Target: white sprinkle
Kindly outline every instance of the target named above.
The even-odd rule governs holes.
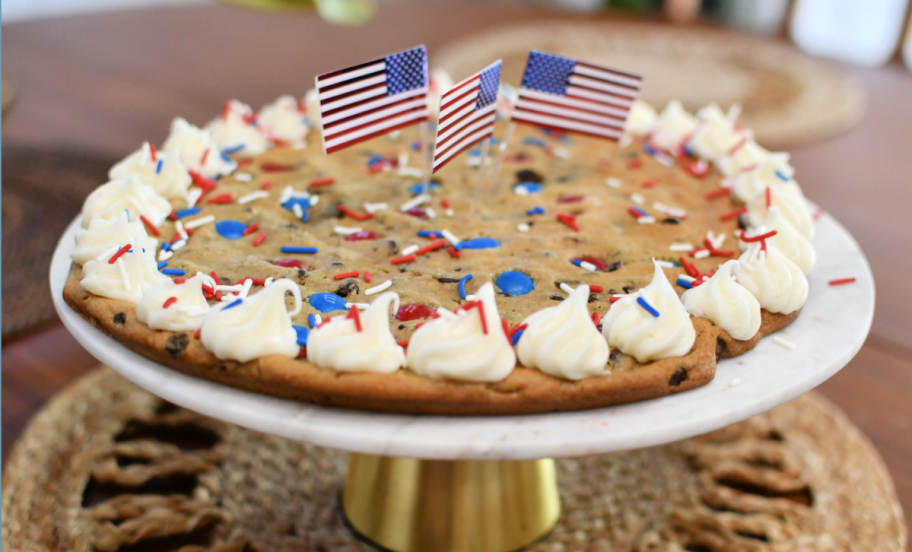
[[[253,178],[251,174],[247,173],[240,172],[234,174],[234,178],[239,181],[242,182],[250,182]]]
[[[434,209],[430,207],[427,207],[425,211],[429,219],[433,219],[436,218],[436,213]]]
[[[528,189],[524,186],[520,185],[518,185],[513,188],[514,194],[524,196],[529,194],[529,193]]]
[[[416,207],[432,199],[429,194],[423,193],[408,201],[400,206],[400,211],[404,212]]]
[[[378,203],[372,203],[366,202],[363,205],[366,212],[373,213],[380,210],[384,210],[388,208],[388,204],[384,202]]]
[[[201,196],[203,192],[200,188],[193,188],[188,192],[187,199],[188,207],[194,207]]]
[[[136,199],[132,196],[128,196],[128,199],[131,204],[136,208],[138,216],[143,214],[143,210],[141,206]]]
[[[388,138],[391,140],[396,141],[400,138],[401,134],[401,130],[395,130],[389,133],[388,134]]]
[[[447,209],[446,208],[445,215],[448,217],[452,217],[454,214],[454,210],[451,208]]]
[[[362,227],[356,227],[352,228],[340,226],[334,226],[334,232],[340,234],[345,235],[349,235],[357,233],[362,231]]]
[[[243,286],[239,284],[231,285],[219,285],[221,284],[213,286],[216,291],[233,292],[237,292],[243,289]]]
[[[682,279],[686,281],[691,282],[695,281],[695,278],[694,278],[689,275],[685,274],[678,275],[678,279]]]
[[[180,235],[183,240],[188,240],[189,238],[181,221],[177,220],[175,224],[176,231]]]
[[[645,200],[643,196],[637,193],[634,193],[630,195],[630,199],[636,203],[639,204],[644,204]]]
[[[637,222],[640,224],[651,224],[655,223],[655,218],[651,216],[642,216],[637,218]]]
[[[734,378],[736,379],[731,380],[729,384],[731,387],[735,387],[739,385],[740,385],[741,381],[739,378]]]
[[[181,239],[171,245],[171,250],[174,251],[178,250],[182,248],[186,245],[187,241],[183,239]]]
[[[313,195],[309,197],[311,198],[309,203],[311,207],[315,206],[319,203],[320,197],[319,195]]]
[[[303,218],[304,214],[303,208],[301,207],[299,203],[294,203],[292,206],[292,210],[295,217],[299,219]]]
[[[692,251],[695,247],[691,244],[673,244],[668,247],[672,251]]]
[[[282,190],[279,200],[279,204],[283,204],[292,198],[292,194],[294,193],[292,186],[288,185]]]
[[[365,303],[351,303],[347,302],[346,301],[345,306],[346,309],[350,309],[354,306],[360,310],[365,310],[369,308],[371,304]]]
[[[365,295],[372,295],[384,291],[392,286],[392,280],[388,280],[383,283],[373,287],[369,288],[364,291]]]
[[[474,301],[476,300],[476,296],[473,294],[467,294],[466,299],[466,301],[470,301],[468,302]]]
[[[442,307],[438,307],[437,314],[444,318],[451,320],[457,320],[459,315],[449,310]],[[466,300],[471,300],[473,299],[468,299],[468,295]]]
[[[574,289],[567,284],[563,282],[561,282],[559,288],[560,286],[560,289],[568,294],[572,294]]]
[[[707,249],[701,249],[696,251],[692,256],[696,259],[702,259],[710,256],[710,251]]]
[[[530,229],[529,225],[525,223],[521,223],[517,226],[517,230],[520,232],[528,232]]]
[[[443,229],[441,232],[444,238],[454,246],[459,244],[460,240],[447,229]]]
[[[252,279],[246,279],[241,289],[238,293],[238,297],[242,298],[246,298],[248,295],[253,283]]]
[[[96,256],[96,261],[101,262],[108,259],[121,248],[117,246],[112,246],[110,249],[102,253],[97,257]]]
[[[223,294],[220,302],[230,302],[238,298],[238,296],[234,294]]]
[[[407,247],[400,252],[401,256],[407,256],[412,254],[419,249],[419,245],[414,245]]]
[[[121,276],[123,284],[125,291],[129,292],[131,291],[131,287],[130,283],[123,260],[123,255],[116,260]]]
[[[717,236],[711,231],[708,231],[706,237],[707,240],[712,244],[714,249],[719,249],[722,245],[727,237],[724,233]]]
[[[306,191],[292,191],[291,196],[291,198],[299,198],[303,199],[310,198],[312,194],[310,192]]]
[[[314,319],[315,324],[315,328],[321,324],[322,324],[322,318],[320,314],[315,314],[315,321]]]
[[[623,298],[628,296],[627,295],[621,294],[615,294],[611,296],[619,299]]]
[[[619,179],[611,177],[610,177],[605,180],[605,184],[609,186],[610,187],[616,188],[620,188],[622,183]]]
[[[265,279],[264,283],[264,287],[268,287],[269,286],[273,283],[274,279],[273,277],[269,277]]]
[[[565,159],[570,159],[570,151],[565,148],[556,147],[552,150],[554,155],[560,158]]]
[[[158,259],[159,262],[168,260],[173,256],[173,252],[171,251],[161,250],[159,254]]]
[[[772,341],[776,344],[786,349],[790,350],[794,350],[796,347],[796,345],[778,336],[773,336]]]
[[[741,261],[739,259],[739,268],[743,268],[744,269],[748,272],[753,272],[754,270],[750,265],[750,263]]]
[[[245,204],[261,198],[267,198],[270,194],[264,190],[260,190],[249,193],[239,198],[237,201],[238,204]]]
[[[675,268],[675,264],[667,261],[660,260],[656,260],[658,261],[655,261],[657,265],[663,268],[667,268],[671,269]]]
[[[596,272],[599,268],[597,266],[591,263],[585,261],[581,261],[579,266],[584,269],[588,271]]]
[[[406,176],[419,178],[424,176],[423,170],[413,167],[402,167],[400,166],[397,173],[401,176]]]
[[[408,164],[408,152],[401,152],[398,156],[398,166],[401,174],[401,170],[407,168]]]
[[[686,217],[686,211],[679,209],[669,207],[659,202],[654,202],[653,207],[661,211],[670,216],[678,218],[682,218]]]
[[[188,229],[194,229],[203,225],[211,223],[215,221],[214,215],[210,215],[202,217],[187,222],[184,226]]]

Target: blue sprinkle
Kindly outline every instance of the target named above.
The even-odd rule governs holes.
[[[325,292],[319,292],[310,296],[308,301],[311,306],[322,313],[324,313],[346,309],[346,300],[340,296],[333,293]]]
[[[640,216],[645,217],[650,215],[647,212],[642,209],[635,206],[631,206],[631,209],[638,213]]]
[[[292,197],[284,203],[283,202],[282,207],[288,210],[293,210],[294,204],[298,204],[305,211],[311,207],[311,198],[307,197]]]
[[[223,149],[223,153],[226,154],[236,153],[236,152],[240,151],[245,148],[245,143],[243,143],[227,148]]]
[[[651,144],[647,143],[646,142],[643,146],[643,150],[650,155],[654,156],[657,152],[657,151]]]
[[[690,289],[692,288],[692,284],[689,281],[679,278],[675,282],[680,286],[685,288]]]
[[[442,233],[434,231],[426,230],[420,230],[416,233],[419,237],[434,238],[441,238],[443,237]]]
[[[306,346],[309,334],[308,328],[301,326],[296,325],[292,325],[292,326],[296,333],[297,345],[302,347]]]
[[[171,251],[171,244],[168,242],[163,241],[162,244],[162,250],[165,251]]]
[[[523,182],[516,185],[513,189],[514,193],[522,193],[524,189],[526,194],[540,193],[543,189],[542,184],[535,182]]]
[[[525,330],[523,329],[516,331],[513,335],[511,341],[511,345],[516,346],[520,338],[523,334]]]
[[[383,157],[381,154],[374,154],[367,162],[367,166],[371,166],[382,161]]]
[[[169,264],[168,263],[167,261],[162,261],[158,263],[157,268],[160,270]]]
[[[527,216],[531,216],[536,214],[540,214],[542,215],[546,214],[546,210],[542,207],[540,206],[536,206],[526,211]]]
[[[309,211],[304,211],[303,216],[302,214],[301,220],[304,224],[305,223],[309,221]]]
[[[474,249],[478,250],[483,249],[497,248],[501,244],[496,240],[489,237],[477,237],[466,241],[462,241],[457,244],[455,248],[458,250],[467,249]]]
[[[465,288],[467,281],[472,279],[474,275],[470,274],[465,276],[460,280],[458,284],[458,288],[461,299],[465,300],[467,297],[466,293]]]
[[[316,319],[314,314],[309,312],[308,317],[308,323],[311,329],[315,328],[316,323]]]
[[[175,212],[175,216],[179,219],[188,217],[193,216],[201,212],[201,208],[192,207],[194,208],[189,208],[181,210]]]
[[[182,269],[165,269],[161,271],[163,275],[174,276],[184,276],[186,275],[186,271]]]
[[[538,146],[544,148],[546,147],[546,142],[538,138],[532,137],[527,137],[523,139],[522,144],[527,145]]]
[[[471,157],[480,157],[481,153],[481,151],[477,149],[472,149],[468,151],[468,155]]]
[[[789,177],[780,171],[777,170],[775,173],[780,179],[786,182],[787,182],[791,179]]]
[[[228,154],[223,151],[223,152],[220,153],[220,157],[226,162],[231,164],[232,160],[229,156]]]
[[[420,151],[420,141],[416,140],[412,142],[411,146],[411,150],[416,152]]]
[[[427,183],[420,182],[408,187],[408,190],[411,194],[416,196],[434,189],[440,186],[437,182],[433,180]]]
[[[507,271],[500,274],[495,281],[496,286],[505,293],[516,296],[526,295],[534,289],[534,282],[532,278],[526,274],[515,271]]]
[[[224,238],[231,240],[236,240],[242,238],[248,226],[236,220],[224,220],[218,222],[215,226],[217,233]]]
[[[654,308],[642,297],[637,297],[637,303],[654,317],[659,317],[660,313]]]
[[[163,161],[162,159],[159,159],[157,163],[156,170],[156,174],[160,174],[162,169]]]
[[[223,310],[221,311],[227,310],[239,305],[243,302],[243,299],[237,299],[220,310]]]
[[[127,220],[129,223],[130,219],[130,214],[128,209],[124,209],[125,212],[127,217]]]
[[[314,247],[307,247],[285,246],[281,246],[281,253],[291,253],[310,254],[314,254],[318,252],[318,248]]]
[[[574,259],[570,261],[572,262],[571,263],[576,266],[581,267],[582,261],[579,259]]]

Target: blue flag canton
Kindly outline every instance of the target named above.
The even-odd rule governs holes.
[[[427,52],[424,46],[393,54],[385,58],[386,68],[386,75],[387,95],[393,95],[428,86],[428,75]]]
[[[576,64],[575,60],[540,52],[533,51],[530,54],[522,82],[520,87],[554,95],[565,96],[570,77]]]
[[[480,75],[478,94],[476,104],[476,111],[484,108],[495,102],[497,97],[498,92],[501,68],[501,62],[499,61],[482,71]]]

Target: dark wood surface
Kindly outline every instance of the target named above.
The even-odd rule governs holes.
[[[557,17],[552,12],[528,7],[485,5],[486,15],[481,23],[477,4],[384,2],[378,15],[366,26],[353,28],[330,27],[312,14],[265,14],[218,6],[180,8],[100,14],[7,25],[3,28],[3,64],[16,81],[18,97],[3,125],[4,148],[8,144],[75,149],[120,157],[135,149],[144,140],[162,142],[172,117],[179,114],[200,125],[216,114],[225,98],[236,97],[258,106],[285,92],[302,95],[318,72],[422,42],[427,44],[433,58],[434,48],[467,32],[504,23]],[[838,218],[859,241],[873,268],[878,294],[872,334],[859,355],[846,368],[820,387],[876,444],[893,476],[902,502],[912,512],[912,300],[907,286],[912,272],[912,159],[912,75],[898,63],[877,69],[842,68],[863,82],[869,94],[868,114],[857,128],[832,140],[792,149],[793,161],[806,194]],[[29,418],[49,396],[98,363],[59,326],[3,347],[3,458]],[[4,266],[4,274],[16,267]]]

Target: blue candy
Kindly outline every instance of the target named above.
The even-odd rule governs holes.
[[[242,237],[247,229],[247,225],[235,220],[223,220],[216,223],[215,227],[218,234],[223,237],[230,240],[236,240]]]
[[[534,182],[523,182],[514,186],[513,189],[514,193],[520,193],[524,190],[526,194],[540,193],[543,189],[542,184]]]
[[[532,278],[526,274],[515,271],[507,271],[500,274],[495,281],[496,286],[505,293],[516,296],[526,295],[534,289],[534,282]]]
[[[467,249],[474,249],[478,250],[483,249],[497,248],[501,244],[496,240],[489,237],[478,237],[468,240],[459,242],[455,248],[458,250]]]
[[[333,293],[325,292],[319,292],[310,296],[308,301],[311,306],[322,313],[324,313],[346,309],[346,300],[340,296]]]

